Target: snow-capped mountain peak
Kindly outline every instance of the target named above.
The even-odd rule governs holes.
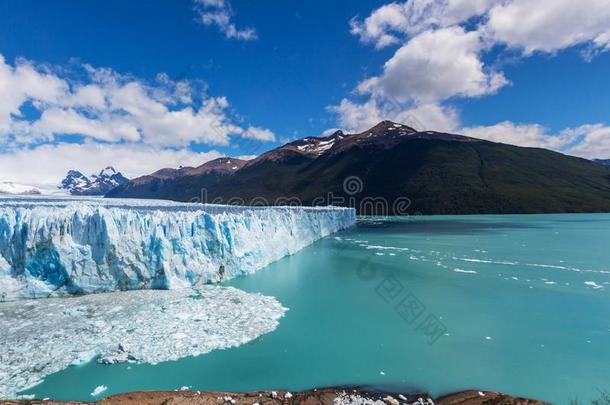
[[[84,175],[80,172],[76,170],[72,170],[68,171],[67,175],[62,181],[58,188],[69,191],[73,195],[104,195],[111,190],[116,187],[127,182],[129,180],[119,172],[117,172],[113,167],[109,166],[100,171],[98,175],[92,174],[90,178]]]
[[[107,176],[108,177],[115,175],[117,172],[112,166],[108,166],[101,171],[100,172],[98,176],[99,177]]]
[[[68,190],[68,191],[75,190],[82,190],[87,189],[91,187],[91,181],[84,175],[80,172],[76,170],[70,170],[62,181],[58,188]]]

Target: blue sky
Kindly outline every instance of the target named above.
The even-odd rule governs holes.
[[[0,2],[0,89],[16,96],[0,102],[0,179],[47,185],[58,182],[67,167],[89,173],[111,163],[131,177],[165,166],[194,165],[221,155],[255,155],[288,140],[321,133],[334,128],[361,131],[381,119],[393,119],[425,129],[454,131],[502,142],[545,147],[585,157],[610,157],[610,4],[605,0],[585,0],[576,5],[570,0],[412,0],[394,3],[379,1],[273,1],[213,0],[140,2],[116,1],[9,1]],[[88,86],[90,91],[86,97],[78,90]]]

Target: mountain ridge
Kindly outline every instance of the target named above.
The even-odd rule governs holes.
[[[432,131],[418,131],[407,126],[389,121],[383,121],[371,129],[355,134],[349,134],[339,131],[327,136],[306,138],[288,143],[264,153],[229,175],[219,176],[212,173],[178,177],[165,181],[156,188],[120,187],[107,194],[113,197],[162,198],[183,201],[248,204],[257,203],[275,205],[292,201],[307,205],[325,203],[344,205],[352,204],[360,214],[402,214],[407,213],[452,214],[532,213],[555,212],[610,212],[610,169],[590,161],[539,148],[526,148],[448,133]],[[345,189],[347,179],[355,179],[356,189]],[[375,200],[385,201],[385,207],[375,206]],[[401,213],[394,206],[397,201],[402,201]],[[321,199],[329,196],[336,197],[334,201]]]
[[[68,191],[72,195],[90,196],[97,195],[104,195],[114,188],[123,184],[129,181],[121,172],[117,172],[111,165],[103,169],[97,174],[92,174],[90,178],[84,175],[78,170],[69,170],[66,176],[57,188]]]
[[[107,193],[107,197],[118,196],[131,196],[145,195],[154,198],[157,190],[162,189],[166,184],[183,177],[198,176],[215,176],[220,177],[228,175],[241,169],[248,161],[236,158],[222,157],[204,163],[196,167],[181,167],[177,169],[169,168],[164,168],[156,171],[148,175],[138,177],[118,186]]]
[[[610,159],[593,159],[593,163],[594,162],[601,165],[605,166],[609,166],[610,168]]]

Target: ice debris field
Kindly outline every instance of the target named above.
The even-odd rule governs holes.
[[[233,288],[209,285],[217,281],[251,273],[287,255],[292,254],[325,236],[355,224],[356,217],[354,209],[327,207],[314,208],[294,207],[238,207],[145,200],[119,200],[94,198],[0,197],[0,398],[15,398],[22,391],[39,383],[48,375],[96,359],[103,364],[130,361],[156,363],[241,345],[275,329],[286,309],[275,298],[249,293]]]
[[[0,348],[0,398],[16,398],[19,392],[40,383],[44,377],[72,365],[76,366],[97,358],[100,363],[112,363],[130,361],[156,363],[241,345],[275,329],[286,309],[276,299],[258,294],[250,294],[235,288],[208,285],[197,289],[131,291],[85,295],[79,297],[27,300],[0,303],[0,329],[3,333]]]
[[[283,257],[292,254],[323,237],[352,225],[356,222],[355,210],[348,208],[320,207],[237,207],[148,200],[129,200],[26,197],[2,197],[0,201],[0,301],[124,290],[186,288],[254,272]]]

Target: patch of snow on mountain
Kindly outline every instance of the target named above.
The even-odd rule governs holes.
[[[297,149],[303,152],[314,153],[319,155],[328,150],[335,144],[337,138],[330,139],[325,141],[320,141],[316,142],[308,138],[304,141],[310,142],[305,145],[301,145],[297,146]]]
[[[319,153],[321,153],[331,148],[334,144],[336,140],[334,139],[333,139],[326,141],[322,141],[318,143],[318,145],[316,149]]]

